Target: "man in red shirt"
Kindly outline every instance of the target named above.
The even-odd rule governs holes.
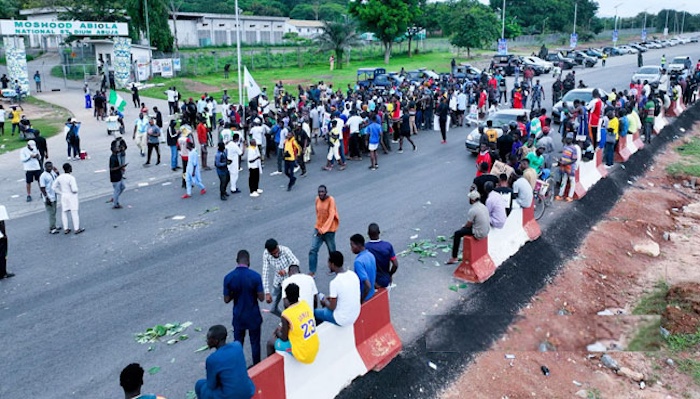
[[[522,98],[523,98],[521,89],[518,84],[515,89],[512,96],[513,102],[513,108],[518,109],[522,109],[523,107]]]
[[[211,168],[207,166],[207,162],[208,146],[207,142],[208,136],[208,129],[205,123],[204,117],[199,117],[197,128],[197,138],[200,145],[201,159],[201,164],[204,170],[211,170]]]
[[[602,110],[603,103],[600,97],[599,89],[594,89],[592,93],[593,98],[589,104],[589,122],[590,136],[594,149],[597,145],[599,140],[599,129],[600,121]]]

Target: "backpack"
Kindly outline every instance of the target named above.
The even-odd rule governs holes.
[[[73,142],[76,140],[77,136],[76,129],[75,125],[71,125],[71,126],[66,134],[66,141],[69,142]]]

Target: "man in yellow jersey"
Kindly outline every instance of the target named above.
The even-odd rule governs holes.
[[[319,339],[316,331],[316,327],[313,310],[305,300],[299,301],[299,286],[291,282],[285,289],[286,297],[290,305],[283,311],[281,316],[282,326],[277,328],[273,337],[268,343],[268,356],[272,355],[275,351],[279,351],[291,353],[298,361],[305,364],[309,364],[314,361],[319,349]]]

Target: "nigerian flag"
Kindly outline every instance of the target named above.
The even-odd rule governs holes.
[[[108,103],[113,106],[121,112],[123,112],[126,105],[126,101],[114,90],[110,90],[109,98]]]

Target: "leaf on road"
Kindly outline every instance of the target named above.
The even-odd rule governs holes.
[[[208,345],[205,345],[201,347],[194,351],[195,353],[200,352],[207,351],[209,349]]]
[[[150,375],[154,375],[158,373],[161,369],[159,366],[154,366],[148,370],[148,372]]]
[[[167,340],[168,344],[172,344],[190,338],[185,334],[180,334],[194,323],[188,321],[184,323],[168,323],[161,325],[160,324],[148,329],[144,332],[135,334],[135,341],[141,344],[159,342],[161,337],[177,337],[174,339]],[[156,348],[150,345],[149,350],[150,351]]]

